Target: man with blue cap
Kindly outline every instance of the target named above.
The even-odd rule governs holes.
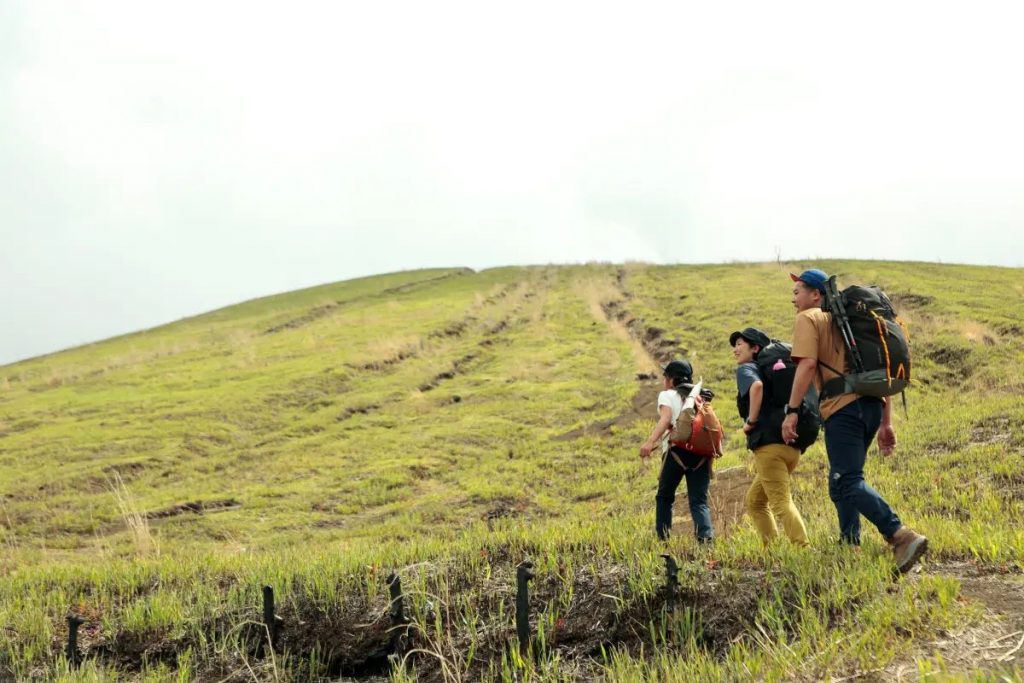
[[[866,483],[863,470],[869,446],[876,435],[882,455],[890,455],[896,446],[896,435],[891,424],[891,404],[888,400],[851,393],[845,393],[824,399],[819,408],[824,427],[825,444],[830,466],[829,493],[838,513],[841,541],[858,547],[860,543],[860,516],[864,516],[875,526],[891,546],[898,570],[903,573],[909,570],[927,550],[927,538],[904,525],[879,493]],[[822,309],[830,276],[818,269],[808,269],[798,275],[789,274],[794,284],[792,301],[797,311],[794,333],[792,356],[798,364],[782,430],[782,439],[789,443],[795,440],[798,415],[802,399],[813,381],[820,394],[826,380],[842,376],[832,369],[850,372],[845,344],[833,322],[831,313]]]

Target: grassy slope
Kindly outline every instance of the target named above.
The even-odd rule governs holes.
[[[423,676],[536,673],[544,677],[821,677],[943,666],[930,644],[941,631],[986,626],[950,568],[971,561],[985,574],[1024,566],[1022,445],[1021,369],[1024,272],[1006,269],[874,262],[825,262],[823,268],[887,288],[910,323],[918,383],[910,397],[911,421],[899,419],[900,455],[869,463],[869,478],[907,520],[930,535],[936,560],[930,572],[893,588],[880,540],[869,536],[862,556],[851,558],[831,545],[835,515],[823,490],[825,464],[819,445],[805,455],[797,490],[817,554],[780,549],[766,556],[732,499],[722,493],[715,511],[722,540],[709,558],[683,532],[670,548],[686,565],[683,580],[693,611],[666,631],[644,626],[660,608],[658,552],[650,533],[655,472],[639,472],[633,454],[651,422],[632,418],[654,388],[635,378],[661,356],[684,350],[721,398],[720,414],[731,419],[732,367],[727,332],[752,322],[788,338],[793,316],[784,270],[774,264],[685,267],[607,266],[418,271],[363,279],[262,299],[151,330],[0,369],[0,525],[5,543],[0,568],[0,675],[54,677],[64,615],[70,608],[87,616],[82,645],[93,657],[77,678],[222,679],[230,675],[311,678],[356,663],[382,636],[382,574],[392,567],[452,614],[421,632],[420,643],[444,658],[420,661]],[[528,555],[538,564],[537,606],[547,649],[538,666],[502,653],[511,630],[508,588],[515,563]],[[243,641],[266,581],[282,591],[293,655],[283,661],[249,660]],[[720,469],[748,462],[737,431]],[[589,614],[608,634],[576,633]],[[203,515],[181,509],[186,503],[209,508]],[[428,598],[416,593],[412,607],[423,611]],[[143,525],[131,510],[152,514]]]

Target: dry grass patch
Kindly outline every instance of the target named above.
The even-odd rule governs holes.
[[[399,337],[385,337],[373,339],[367,343],[365,350],[367,355],[372,359],[369,363],[385,364],[390,360],[396,358],[407,358],[414,355],[424,348],[424,341],[420,335],[407,335]]]
[[[975,321],[966,321],[961,323],[960,329],[962,334],[967,340],[973,344],[982,344],[986,346],[994,346],[1001,343],[998,333],[982,323]]]
[[[159,555],[159,546],[150,531],[148,522],[149,516],[139,508],[137,501],[123,480],[119,472],[114,472],[112,480],[108,480],[111,492],[115,498],[121,517],[129,531],[137,554],[142,557],[153,555]]]

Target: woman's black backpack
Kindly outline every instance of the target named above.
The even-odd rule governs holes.
[[[785,407],[788,403],[796,371],[796,365],[791,356],[792,346],[784,342],[775,340],[759,352],[756,363],[763,386],[762,406],[758,418],[758,428],[748,434],[748,448],[753,449],[767,444],[782,443],[781,428],[785,415]],[[798,414],[796,441],[790,445],[803,452],[817,440],[821,427],[817,392],[812,384],[804,398]]]

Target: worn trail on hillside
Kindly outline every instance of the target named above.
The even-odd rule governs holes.
[[[619,268],[612,281],[587,282],[579,288],[581,296],[588,301],[592,315],[607,326],[611,335],[631,345],[636,364],[635,374],[638,387],[628,409],[611,418],[594,422],[554,437],[554,441],[570,441],[584,437],[610,437],[613,428],[627,427],[641,420],[654,421],[658,394],[661,389],[661,365],[675,358],[685,357],[687,352],[678,339],[662,328],[646,325],[643,320],[630,311],[629,304],[634,297],[627,287],[627,271]],[[745,467],[733,467],[714,472],[714,482],[709,491],[709,502],[719,535],[723,536],[743,517],[746,491],[752,481]],[[684,528],[692,522],[685,504],[686,495],[684,486],[679,492],[676,517],[677,527]]]

